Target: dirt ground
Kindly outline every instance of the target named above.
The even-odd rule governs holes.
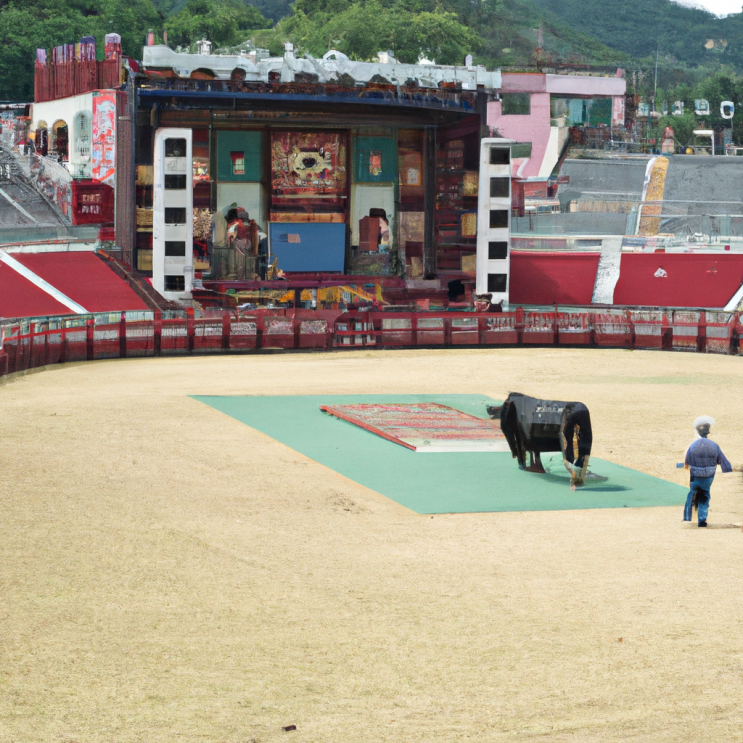
[[[142,741],[346,743],[477,741],[743,741],[743,535],[739,529],[683,527],[681,507],[663,508],[420,516],[292,451],[276,441],[187,397],[191,394],[480,393],[502,399],[510,389],[548,398],[584,400],[592,412],[596,455],[682,484],[685,474],[674,467],[693,437],[692,420],[702,412],[718,419],[713,435],[734,464],[743,464],[743,359],[689,354],[600,350],[518,349],[317,354],[109,361],[66,365],[0,385],[0,739],[1,743]],[[743,521],[743,476],[736,473],[715,480],[709,522],[717,527]]]

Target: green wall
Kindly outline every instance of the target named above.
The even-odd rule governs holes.
[[[263,145],[264,133],[260,131],[218,131],[217,136],[217,180],[223,182],[254,182],[261,181],[263,176]],[[241,175],[233,175],[232,170],[232,163],[230,155],[231,151],[240,151],[245,153],[245,173]]]
[[[354,139],[353,170],[354,181],[362,183],[396,183],[398,176],[398,166],[396,140],[391,137],[357,136]],[[382,170],[376,177],[369,172],[369,160],[372,152],[381,152],[382,158]]]

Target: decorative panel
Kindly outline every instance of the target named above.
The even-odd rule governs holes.
[[[263,131],[218,131],[217,136],[217,177],[220,182],[256,182],[261,181],[263,174]]]

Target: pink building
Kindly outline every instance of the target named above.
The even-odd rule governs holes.
[[[616,77],[600,77],[581,75],[565,75],[534,73],[502,73],[501,100],[489,102],[487,120],[494,136],[512,139],[520,143],[531,143],[531,156],[513,159],[512,176],[527,179],[548,179],[558,161],[562,149],[569,135],[569,125],[586,123],[597,100],[606,101],[600,108],[604,116],[594,115],[595,120],[601,118],[604,125],[624,126],[624,98],[626,91],[626,81],[618,70]]]

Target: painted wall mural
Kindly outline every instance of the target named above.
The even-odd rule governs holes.
[[[299,207],[305,202],[327,201],[329,206],[333,204],[341,206],[346,195],[347,181],[346,155],[347,149],[345,132],[276,132],[272,134],[271,156],[272,178],[272,204]]]
[[[115,92],[111,91],[93,92],[92,155],[91,177],[113,187],[115,186],[116,146],[116,107]]]

